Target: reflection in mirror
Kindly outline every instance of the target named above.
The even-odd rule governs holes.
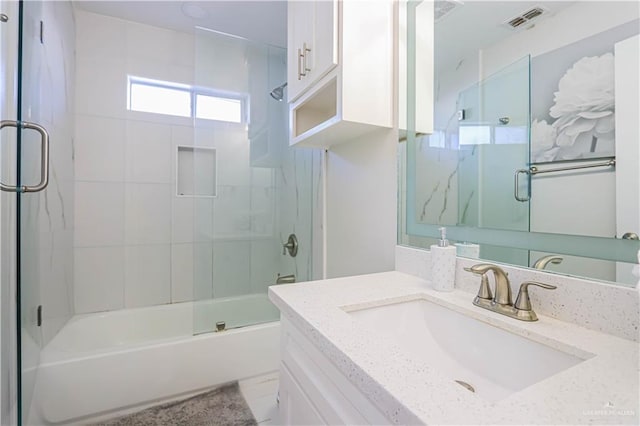
[[[459,245],[459,254],[474,257],[540,268],[635,286],[640,278],[637,263],[638,241],[622,240],[623,234],[640,233],[640,156],[638,66],[640,15],[638,2],[435,1],[421,3],[419,7],[435,7],[435,82],[434,134],[426,135],[407,134],[405,174],[406,204],[401,206],[401,222],[406,219],[406,232],[400,242],[427,247],[437,225],[449,225],[451,237],[470,244]],[[409,91],[419,77],[408,72]],[[415,110],[415,105],[408,105],[408,114]]]

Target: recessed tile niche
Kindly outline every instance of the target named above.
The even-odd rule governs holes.
[[[192,197],[217,197],[217,173],[216,169],[217,161],[216,149],[210,148],[187,146],[177,146],[177,165],[176,172],[177,180],[176,182],[177,196]]]

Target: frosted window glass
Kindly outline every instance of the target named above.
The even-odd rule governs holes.
[[[223,98],[219,97],[202,95],[197,95],[196,104],[196,118],[224,121],[238,123],[242,123],[242,102],[238,99]]]
[[[132,83],[130,89],[130,110],[154,113],[186,117],[191,117],[191,95],[189,91],[138,83]]]

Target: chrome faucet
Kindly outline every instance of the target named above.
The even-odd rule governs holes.
[[[563,258],[559,256],[555,255],[548,255],[538,259],[534,264],[533,267],[535,269],[544,270],[549,263],[556,264],[560,264],[563,260]]]
[[[485,278],[481,284],[482,297],[479,291],[478,297],[484,300],[492,300],[493,303],[503,305],[512,305],[512,297],[508,274],[496,265],[490,264],[478,264],[466,269],[465,270]],[[485,274],[489,271],[493,271],[495,282],[495,295],[492,299],[490,289],[488,286],[488,281]],[[482,287],[486,287],[488,291],[482,288]]]
[[[532,285],[538,286],[547,289],[555,289],[555,286],[534,281],[527,281],[522,283],[514,306],[513,302],[510,283],[506,272],[496,265],[490,264],[478,264],[464,269],[481,277],[481,284],[477,295],[474,299],[473,304],[482,308],[490,310],[519,320],[528,321],[537,321],[537,316],[532,309],[528,292],[528,287]],[[492,270],[495,280],[495,294],[493,297],[486,273]]]

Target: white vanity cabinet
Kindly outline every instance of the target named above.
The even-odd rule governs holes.
[[[394,67],[395,47],[394,2],[390,0],[362,1],[355,0],[321,1],[290,1],[288,7],[289,38],[288,43],[288,92],[290,123],[289,145],[326,148],[380,128],[392,128],[394,124]]]
[[[290,321],[283,317],[281,319],[282,341],[282,360],[280,366],[279,411],[280,420],[283,425],[320,425],[389,424],[390,422],[332,363],[329,359],[320,352]]]
[[[287,96],[288,102],[294,101],[306,90],[335,67],[338,63],[338,17],[339,1],[288,1],[288,60],[287,77],[288,85]]]

